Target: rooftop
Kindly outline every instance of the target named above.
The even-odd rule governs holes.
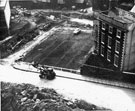
[[[1,8],[5,7],[7,0],[0,0],[0,8]]]
[[[127,25],[132,25],[130,24],[135,23],[135,13],[126,11],[119,8],[113,8],[111,9],[103,12],[99,12],[99,19],[102,19],[106,21],[116,25],[120,27],[127,28]]]

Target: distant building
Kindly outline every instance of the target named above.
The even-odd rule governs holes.
[[[92,6],[94,11],[101,10],[99,11],[103,11],[108,10],[109,6],[109,0],[92,0]]]
[[[130,71],[135,69],[135,13],[130,12],[117,8],[112,7],[110,10],[103,12],[99,12],[98,15],[98,35],[96,39],[97,46],[96,49],[98,53],[99,56],[109,63],[113,65],[112,66],[111,68],[116,71]]]
[[[135,4],[130,11],[130,12],[135,13]]]
[[[65,4],[65,1],[63,0],[58,0],[57,3],[60,4]]]
[[[52,1],[50,0],[37,0],[39,1],[49,3]]]
[[[88,3],[88,1],[92,1],[90,0],[9,0],[10,2],[11,7],[15,6],[16,5],[20,5],[18,6],[24,7],[30,9],[38,9],[53,8],[58,8],[59,4],[60,5],[64,7],[70,7],[70,9],[73,5],[77,5],[78,7],[79,8],[80,8]]]
[[[118,0],[119,9],[120,8],[121,8],[125,10],[130,11],[133,6],[134,6],[135,2],[135,0]]]
[[[84,3],[84,0],[75,0],[75,3],[80,3],[80,4]]]
[[[96,10],[105,11],[109,9],[110,2],[116,6],[120,8],[125,10],[130,11],[135,4],[135,0],[92,0],[93,8],[94,12]]]
[[[9,32],[10,22],[10,14],[11,16],[10,10],[9,1],[7,0],[1,0],[0,3],[0,40],[4,39],[7,35],[8,37]]]

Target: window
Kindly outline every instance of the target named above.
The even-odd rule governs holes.
[[[115,47],[115,52],[119,54],[120,50],[120,42],[116,40]]]
[[[110,36],[108,36],[108,48],[111,48],[112,44],[112,37]]]
[[[114,58],[114,64],[117,68],[119,63],[119,59],[118,55],[115,55]]]
[[[113,32],[113,27],[111,26],[109,26],[109,33],[112,34]]]
[[[109,49],[107,52],[107,59],[110,63],[111,59],[111,51]]]
[[[105,57],[104,56],[104,46],[101,45],[101,56]]]
[[[116,37],[121,38],[121,31],[117,29],[117,32]]]
[[[101,43],[103,43],[104,45],[105,41],[105,34],[103,33],[101,33]]]
[[[102,23],[102,30],[105,30],[106,26],[105,23]]]

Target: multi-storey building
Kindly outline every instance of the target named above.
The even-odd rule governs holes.
[[[135,3],[135,0],[118,0],[119,9],[120,8],[121,8],[128,11],[131,10]]]
[[[10,10],[9,1],[7,0],[1,0],[0,3],[0,40],[4,39],[8,34],[9,33],[8,30],[10,26]]]
[[[21,5],[19,6],[24,7],[30,9],[34,9],[38,8],[42,9],[47,8],[58,8],[59,5],[61,5],[65,7],[70,7],[70,9],[73,5],[82,6],[84,5],[85,7],[88,2],[88,0],[9,0],[10,2],[11,7],[15,6],[16,5]]]
[[[93,10],[98,10],[102,11],[109,10],[107,9],[111,6],[109,6],[110,2],[114,5],[120,8],[128,11],[131,10],[131,9],[135,3],[135,0],[92,0],[93,8]]]
[[[96,49],[98,53],[99,56],[112,65],[112,67],[110,67],[114,70],[121,71],[130,71],[135,69],[135,14],[130,12],[128,12],[118,8],[112,8],[112,9],[107,11],[98,13],[98,23],[99,21],[98,30],[98,35],[96,39],[97,46]]]

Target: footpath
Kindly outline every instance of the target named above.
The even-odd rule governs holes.
[[[47,67],[49,67],[53,68],[56,73],[56,78],[57,76],[59,77],[71,79],[82,81],[91,82],[100,84],[113,86],[118,87],[130,89],[134,89],[133,90],[135,89],[135,84],[121,82],[119,81],[114,81],[102,79],[90,77],[79,74],[80,72],[78,70],[74,70],[68,69],[70,70],[63,68],[50,66],[46,66]],[[13,67],[14,68],[18,70],[29,72],[33,72],[37,74],[39,74],[39,70],[33,67],[31,64],[23,62],[20,62],[16,63],[12,65]],[[63,71],[65,73],[60,73]]]

